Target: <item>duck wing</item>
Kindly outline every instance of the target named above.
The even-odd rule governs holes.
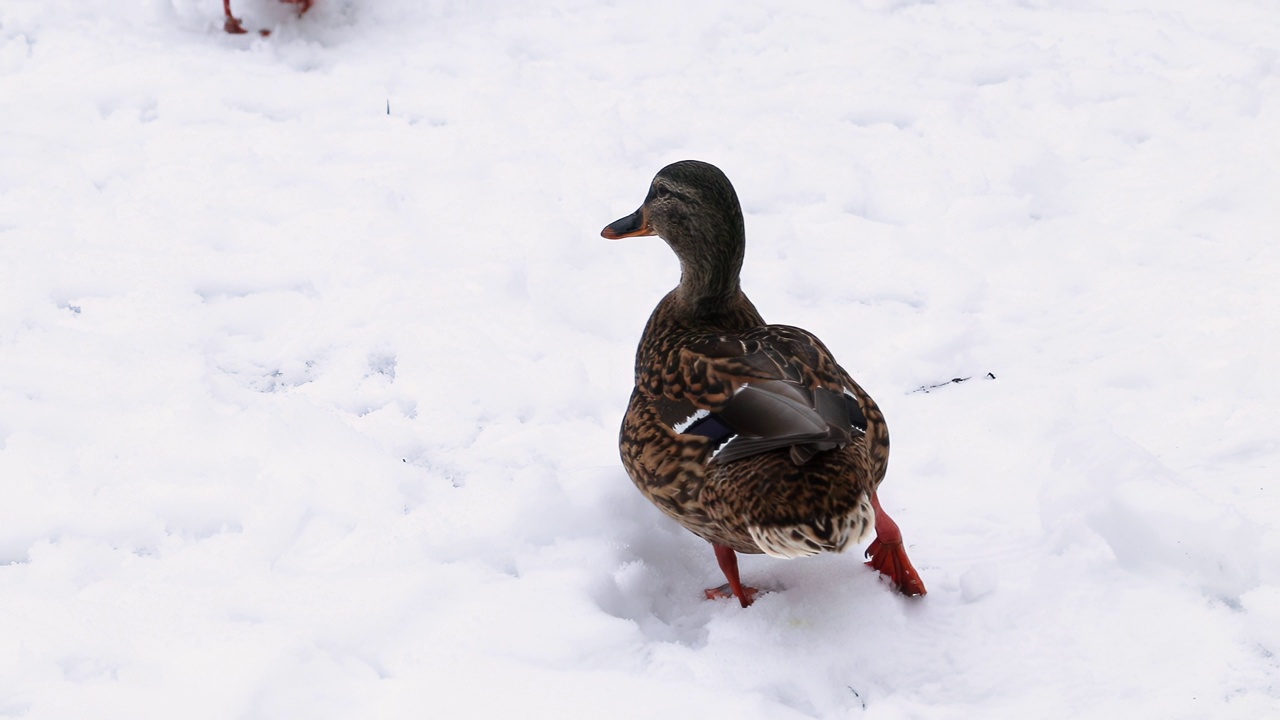
[[[707,437],[713,450],[708,462],[720,464],[787,447],[793,462],[802,465],[816,454],[847,445],[866,432],[867,422],[857,398],[845,382],[847,375],[817,338],[802,329],[785,326],[766,326],[733,336],[702,336],[687,340],[659,371],[662,377],[641,378],[642,383],[659,386],[662,392],[657,404],[660,414],[676,433]]]

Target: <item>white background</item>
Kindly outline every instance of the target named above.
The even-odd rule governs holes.
[[[271,37],[223,35],[217,0],[5,0],[0,6],[0,717],[83,718],[1255,718],[1280,716],[1280,368],[1280,9],[1268,1],[596,2],[498,3],[323,0],[302,20],[274,0],[235,0],[246,26],[275,28]],[[658,168],[685,157],[714,162],[736,183],[749,231],[744,287],[767,319],[814,330],[878,401],[888,417],[895,450],[882,494],[931,593],[920,601],[895,596],[854,554],[788,562],[744,557],[744,579],[772,591],[747,610],[700,596],[722,581],[709,546],[663,517],[630,486],[615,441],[643,321],[679,275],[674,257],[657,238],[605,242],[598,230],[637,207]]]

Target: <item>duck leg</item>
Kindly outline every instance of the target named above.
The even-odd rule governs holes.
[[[230,6],[230,0],[223,0],[225,17],[224,26],[224,31],[231,34],[244,34],[248,32],[243,26],[241,21],[232,14]],[[306,13],[311,7],[314,0],[281,0],[288,4],[293,4],[298,6],[298,15],[300,16]],[[259,34],[266,36],[270,34],[270,30],[259,30]]]
[[[224,27],[224,31],[231,34],[244,34],[247,32],[241,23],[241,21],[233,16],[230,7],[230,0],[223,0],[225,17]]]
[[[865,554],[871,559],[865,564],[887,576],[904,595],[913,596],[922,596],[927,592],[923,583],[907,556],[899,527],[883,509],[880,504],[877,493],[873,492],[871,499],[876,519],[876,538],[869,546]]]
[[[744,608],[749,606],[758,592],[756,588],[741,585],[736,555],[733,549],[719,544],[713,544],[719,565],[729,582],[725,585],[704,591],[707,599],[726,599],[730,597],[736,597]]]

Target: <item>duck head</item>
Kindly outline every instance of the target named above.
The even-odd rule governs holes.
[[[600,234],[608,239],[653,235],[661,237],[674,251],[681,263],[682,275],[679,290],[687,299],[702,301],[736,293],[745,247],[745,228],[739,200],[730,181],[716,166],[700,161],[687,160],[668,165],[658,172],[641,207],[636,212],[607,225]]]

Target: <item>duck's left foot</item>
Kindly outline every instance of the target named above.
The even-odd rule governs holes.
[[[924,596],[927,592],[923,582],[907,556],[899,527],[880,505],[877,494],[873,492],[871,500],[876,517],[876,538],[867,549],[866,554],[870,559],[866,564],[888,577],[903,594],[909,596]]]
[[[716,588],[709,588],[704,591],[706,599],[713,600],[734,599],[736,596],[730,584],[727,583]],[[747,599],[741,606],[746,607],[753,603],[760,591],[756,588],[748,586],[741,586]]]
[[[720,588],[706,590],[707,599],[715,599],[719,597],[728,597],[728,594],[720,595],[724,591],[724,587],[728,587],[732,592],[732,596],[737,598],[744,609],[753,602],[758,590],[742,585],[740,580],[736,555],[733,549],[729,547],[713,543],[714,550],[720,567],[729,582]]]

